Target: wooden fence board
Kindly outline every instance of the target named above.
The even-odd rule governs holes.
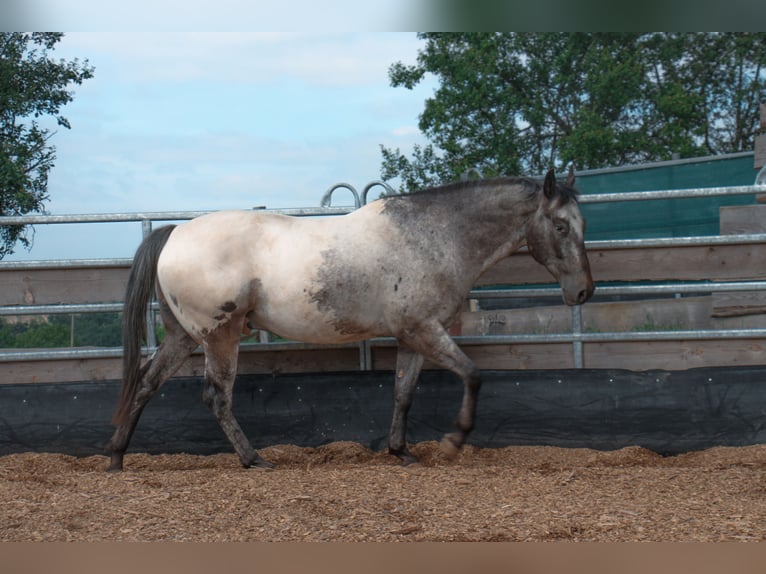
[[[702,245],[698,246],[601,249],[593,249],[588,251],[593,277],[597,282],[614,281],[663,281],[670,280],[685,281],[708,280],[721,281],[766,278],[766,244],[735,244],[731,245]],[[550,273],[527,254],[516,254],[501,261],[482,275],[476,285],[519,284],[534,284],[555,282]]]
[[[625,332],[645,330],[679,330],[712,329],[717,327],[711,319],[712,300],[710,296],[697,297],[669,298],[612,302],[590,302],[582,307],[582,327],[585,332]],[[571,308],[564,305],[525,308],[481,310],[473,313],[463,313],[461,317],[461,335],[496,335],[566,333],[571,331]]]
[[[612,369],[624,369],[638,371],[657,369],[672,370],[684,370],[700,367],[725,366],[750,366],[766,364],[766,342],[761,339],[679,341],[587,343],[584,347],[584,364],[585,368]]]
[[[720,208],[720,231],[721,235],[766,233],[766,205],[745,205],[743,206],[728,206]],[[766,312],[766,293],[759,291],[751,292],[723,293],[714,293],[712,315],[716,317],[735,317],[761,314]],[[755,279],[758,270],[752,267],[747,270],[753,274],[747,279]]]
[[[123,301],[129,271],[127,267],[92,267],[69,269],[9,269],[0,271],[0,305],[40,305],[69,303],[74,304],[116,302]]]
[[[746,234],[766,233],[766,205],[744,205],[740,206],[731,206],[721,207],[719,211],[720,225],[720,233],[723,235]]]

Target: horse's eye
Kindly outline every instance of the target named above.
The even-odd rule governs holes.
[[[558,233],[562,235],[566,235],[567,234],[569,230],[569,226],[568,225],[565,221],[559,221],[561,220],[557,221],[554,221],[554,225],[555,229]]]

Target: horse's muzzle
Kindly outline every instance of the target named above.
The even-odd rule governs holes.
[[[579,292],[577,296],[577,303],[575,304],[581,305],[588,301],[592,296],[595,290],[593,286],[588,289],[584,289]]]
[[[564,279],[560,281],[563,293],[563,298],[565,303],[570,306],[581,305],[588,301],[592,296],[595,290],[595,286],[592,277],[588,276],[581,280],[568,280]]]

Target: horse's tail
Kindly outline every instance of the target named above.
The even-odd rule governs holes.
[[[146,312],[154,291],[157,274],[157,263],[161,252],[175,226],[169,225],[157,229],[148,235],[139,246],[135,254],[127,284],[123,312],[122,336],[123,340],[123,381],[118,404],[112,420],[113,424],[118,426],[126,421],[136,394],[141,376],[141,345],[146,336]]]

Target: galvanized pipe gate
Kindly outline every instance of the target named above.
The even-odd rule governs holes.
[[[571,333],[561,333],[466,336],[454,337],[458,343],[471,344],[568,343],[572,345],[572,355],[575,368],[583,368],[583,344],[588,342],[740,339],[766,339],[766,329],[743,329],[589,333],[584,332],[581,306],[571,308]],[[0,225],[55,224],[99,222],[141,222],[143,237],[151,233],[153,221],[187,220],[210,212],[186,211],[80,215],[40,215],[16,217],[0,217]],[[597,286],[597,295],[655,295],[758,291],[766,291],[766,281],[719,282],[643,285]],[[766,193],[766,185],[756,180],[756,185],[584,195],[580,197],[580,204],[706,197]],[[384,181],[373,181],[366,185],[361,194],[349,183],[338,183],[328,189],[321,199],[319,208],[276,209],[267,211],[296,216],[330,216],[346,214],[366,204],[370,190],[380,185],[387,194],[395,192]],[[723,236],[594,241],[585,243],[588,250],[623,248],[630,249],[694,246],[712,246],[754,244],[766,244],[766,234],[740,234]],[[91,303],[85,304],[32,305],[0,307],[0,316],[40,315],[122,311],[120,303]],[[42,351],[0,351],[0,362],[40,360],[59,358],[99,358],[120,356],[122,349],[61,349]],[[107,266],[128,266],[130,259],[0,262],[0,274],[5,270],[48,268],[66,268],[88,264]],[[556,297],[560,292],[559,287],[475,290],[468,295],[472,299]],[[393,343],[388,339],[375,339],[359,343],[359,370],[372,370],[372,348]],[[295,342],[269,343],[262,336],[260,342],[247,345],[258,350],[324,348]],[[331,207],[332,196],[339,188],[350,191],[354,199],[354,207]],[[148,353],[153,352],[157,345],[154,329],[149,329]],[[155,325],[156,303],[147,313],[147,324]]]

